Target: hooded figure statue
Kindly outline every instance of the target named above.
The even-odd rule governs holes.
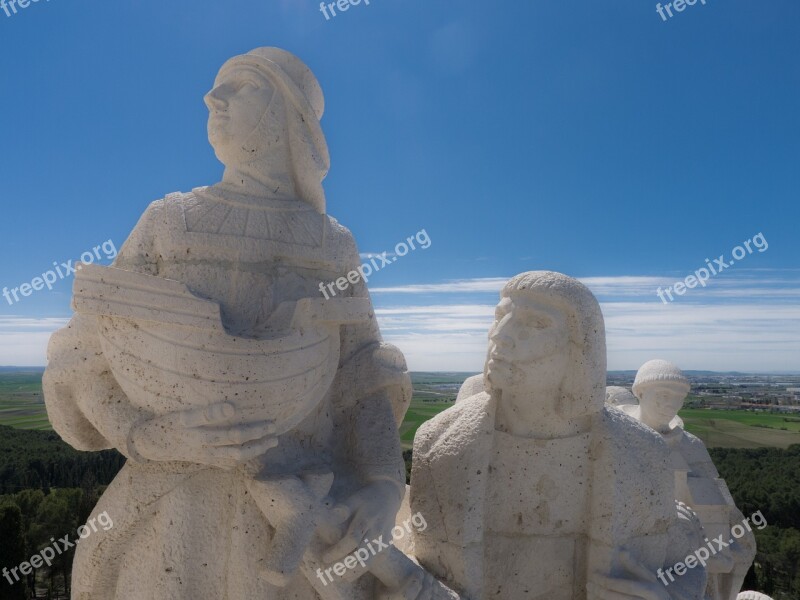
[[[322,182],[329,168],[328,150],[320,125],[324,104],[321,88],[307,66],[288,52],[274,48],[260,48],[226,62],[205,100],[209,110],[209,139],[225,169],[221,183],[167,196],[149,205],[111,268],[97,278],[97,286],[114,277],[128,287],[87,300],[87,280],[76,278],[74,319],[51,339],[43,390],[54,429],[77,450],[117,449],[129,459],[94,509],[113,518],[114,528],[81,541],[73,570],[73,599],[82,600],[359,599],[373,598],[376,581],[371,575],[325,581],[317,576],[317,568],[342,559],[362,542],[390,532],[406,486],[398,428],[410,400],[410,383],[402,353],[382,342],[364,281],[353,282],[339,297],[366,308],[357,322],[344,318],[331,331],[336,337],[331,382],[301,421],[285,431],[267,416],[272,401],[293,408],[292,387],[279,399],[265,395],[264,414],[241,418],[253,403],[253,392],[198,401],[219,385],[217,370],[231,379],[230,390],[248,389],[250,377],[238,376],[250,364],[265,364],[256,351],[232,362],[238,344],[249,348],[270,343],[278,325],[296,327],[281,311],[284,306],[334,306],[322,303],[318,283],[339,278],[360,266],[359,255],[351,233],[327,215]],[[152,386],[153,377],[179,377],[170,366],[188,357],[198,396]],[[198,335],[191,309],[218,306],[217,345],[191,343]],[[112,337],[116,326],[129,328],[132,341],[146,330],[154,348],[152,356]],[[303,386],[324,369],[310,363],[291,375]],[[172,301],[172,315],[183,324],[150,322]],[[267,363],[271,378],[290,377],[280,362]],[[131,320],[145,313],[141,324]]]
[[[414,443],[410,508],[427,516],[428,528],[415,533],[414,552],[421,565],[470,600],[497,598],[545,598],[549,600],[626,599],[701,599],[707,575],[700,567],[667,587],[658,580],[659,569],[685,556],[702,542],[699,526],[675,505],[666,445],[656,433],[619,411],[605,406],[606,352],[603,316],[595,297],[581,282],[558,273],[544,271],[519,274],[504,286],[492,326],[483,387],[419,427]]]

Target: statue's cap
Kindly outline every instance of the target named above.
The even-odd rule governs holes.
[[[647,361],[638,371],[632,388],[635,395],[641,399],[641,391],[646,387],[653,384],[667,384],[673,386],[677,389],[685,390],[687,394],[691,388],[689,381],[678,367],[669,361],[658,359]]]
[[[225,63],[220,70],[220,75],[232,68],[243,65],[253,67],[264,72],[266,76],[272,75],[279,78],[291,94],[291,99],[297,104],[307,103],[318,120],[322,117],[324,110],[324,96],[320,85],[310,68],[300,59],[288,51],[274,47],[260,47],[245,54],[234,57]]]

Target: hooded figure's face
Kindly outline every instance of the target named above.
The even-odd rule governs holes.
[[[510,392],[515,396],[523,397],[526,391],[534,390],[544,392],[543,396],[551,395],[555,400],[569,364],[570,356],[568,349],[569,331],[565,316],[561,310],[544,302],[536,302],[519,296],[504,298],[497,306],[494,324],[490,333],[489,352],[486,373],[491,388]],[[554,407],[538,407],[552,410]]]
[[[252,155],[252,160],[256,160],[257,148],[251,147],[253,135],[263,118],[267,118],[266,113],[275,93],[274,87],[266,77],[253,68],[242,66],[232,69],[226,69],[218,77],[213,88],[205,97],[205,102],[209,110],[208,135],[217,157],[227,167],[234,167],[244,162],[251,162],[247,159]]]

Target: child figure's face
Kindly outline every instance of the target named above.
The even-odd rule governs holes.
[[[642,421],[653,429],[662,430],[666,429],[682,407],[687,394],[684,387],[668,382],[656,382],[648,385],[641,391],[640,404]]]

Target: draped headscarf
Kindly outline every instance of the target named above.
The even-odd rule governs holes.
[[[259,150],[282,155],[290,169],[295,188],[300,198],[324,215],[326,208],[325,196],[322,183],[330,167],[330,158],[326,141],[320,123],[324,110],[324,96],[318,81],[309,68],[293,54],[279,48],[262,47],[228,60],[219,71],[216,84],[227,74],[238,68],[245,67],[254,69],[274,85],[275,93],[251,139],[255,152]]]

